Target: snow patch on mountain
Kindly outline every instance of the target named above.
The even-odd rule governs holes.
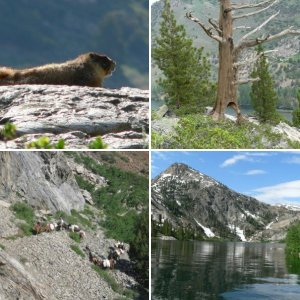
[[[238,227],[234,225],[230,224],[228,226],[231,231],[240,237],[241,241],[247,241],[247,240],[244,234],[244,231]]]
[[[207,237],[215,237],[215,234],[211,231],[212,230],[204,226],[200,223],[194,218],[195,222],[203,229],[205,234],[206,234]]]

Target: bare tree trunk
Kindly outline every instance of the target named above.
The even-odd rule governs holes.
[[[222,42],[219,43],[219,62],[218,79],[217,98],[213,110],[211,114],[213,118],[219,120],[224,118],[224,114],[227,107],[230,106],[236,111],[238,118],[240,118],[240,111],[237,102],[237,89],[235,84],[237,77],[237,69],[234,65],[235,60],[234,56],[233,33],[233,20],[231,10],[231,0],[221,0],[220,9],[219,23],[219,27],[222,32]]]

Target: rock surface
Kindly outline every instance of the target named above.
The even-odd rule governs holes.
[[[12,141],[7,142],[6,148],[25,148],[27,143],[43,136],[48,136],[53,144],[61,138],[65,140],[65,148],[87,148],[88,143],[100,135],[110,148],[146,148],[149,128],[148,119],[148,108],[149,96],[148,91],[130,88],[122,88],[118,90],[110,90],[102,88],[98,88],[67,86],[33,85],[17,85],[0,87],[0,124],[4,124],[9,121],[17,126],[17,138]],[[6,145],[0,141],[0,148]]]
[[[76,182],[75,178],[66,158],[62,152],[0,152],[0,199],[4,199],[10,203],[24,200],[32,206],[48,209],[53,212],[61,210],[69,213],[71,209],[82,210],[84,206],[85,200]]]

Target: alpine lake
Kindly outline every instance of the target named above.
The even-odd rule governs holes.
[[[261,300],[267,299],[274,300],[300,300],[300,266],[299,262],[286,261],[285,250],[285,244],[277,243],[226,242],[209,241],[185,241],[152,239],[151,272],[152,300],[175,299],[194,300],[192,299],[208,300],[248,300],[252,299]]]

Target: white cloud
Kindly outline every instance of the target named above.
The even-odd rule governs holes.
[[[283,183],[277,185],[264,187],[254,190],[255,194],[252,194],[254,197],[261,201],[271,204],[275,204],[282,203],[282,204],[299,202],[300,204],[300,180],[294,180],[296,181],[292,181]]]
[[[255,169],[254,170],[250,170],[245,173],[244,175],[259,175],[266,174],[267,172],[263,170]]]
[[[261,160],[253,158],[256,157],[266,157],[274,155],[274,153],[268,152],[244,152],[235,155],[232,157],[224,161],[220,166],[222,168],[233,165],[240,161],[242,161],[257,162]]]
[[[222,168],[225,167],[236,164],[239,161],[243,160],[247,160],[247,155],[242,154],[238,154],[224,161],[221,165]]]

